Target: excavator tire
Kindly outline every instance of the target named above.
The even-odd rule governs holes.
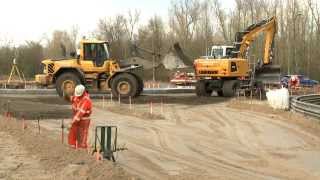
[[[201,81],[197,81],[196,86],[196,92],[197,96],[201,97],[202,96],[208,97],[211,96],[213,90],[209,90],[208,87],[207,89],[208,83],[204,81],[199,80]]]
[[[237,80],[228,80],[224,81],[222,89],[223,96],[226,97],[234,97],[236,95],[237,91],[238,87],[239,89],[239,84]]]
[[[113,79],[111,83],[111,91],[113,96],[115,97],[119,97],[120,96],[122,98],[134,97],[138,94],[139,94],[140,89],[138,80],[134,75],[127,73],[122,73],[117,75],[113,78]]]
[[[222,90],[218,90],[217,93],[217,94],[219,97],[223,97],[223,91]]]
[[[58,77],[56,81],[56,90],[60,97],[67,96],[72,96],[76,85],[80,84],[81,82],[80,78],[74,73],[70,72],[66,72],[64,73],[63,73],[59,76]]]

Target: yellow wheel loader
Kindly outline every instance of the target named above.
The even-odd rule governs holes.
[[[226,55],[222,57],[220,56],[216,56],[212,57],[208,56],[194,60],[194,66],[195,74],[197,79],[196,88],[196,94],[199,96],[210,96],[214,90],[219,96],[230,97],[234,96],[239,88],[251,87],[251,89],[256,88],[262,89],[264,84],[276,84],[280,82],[280,66],[274,65],[272,64],[273,54],[273,44],[276,31],[276,18],[272,17],[250,26],[243,32],[238,32],[236,35],[236,41],[231,53],[225,53]],[[264,48],[263,59],[251,64],[248,57],[248,51],[251,43],[262,33],[264,33]]]
[[[109,48],[108,42],[95,40],[82,40],[80,43],[80,52],[70,54],[71,58],[53,59],[48,59],[41,61],[44,67],[43,74],[35,75],[36,83],[41,86],[47,86],[54,85],[57,91],[60,96],[69,96],[73,94],[75,86],[80,83],[84,85],[89,89],[96,91],[103,91],[110,90],[114,97],[120,96],[125,98],[128,97],[134,97],[139,96],[143,89],[142,71],[144,67],[137,65],[130,65],[122,68],[115,60],[110,59]]]

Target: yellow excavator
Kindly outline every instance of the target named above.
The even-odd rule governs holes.
[[[219,58],[207,56],[204,58],[196,59],[194,62],[194,69],[197,80],[196,87],[196,94],[199,96],[211,96],[212,92],[216,91],[219,96],[230,97],[235,95],[239,88],[246,88],[250,87],[252,89],[257,87],[262,88],[264,83],[265,84],[279,83],[280,75],[280,66],[272,64],[273,60],[273,51],[274,39],[276,32],[276,17],[272,17],[255,24],[253,24],[241,32],[236,33],[235,44],[232,53],[224,57],[219,57]],[[263,59],[255,62],[251,64],[249,61],[248,53],[251,43],[264,32],[264,48]]]
[[[112,94],[116,97],[120,96],[125,98],[128,97],[138,97],[143,90],[143,84],[142,75],[143,67],[138,65],[129,65],[125,67],[120,67],[120,65],[117,61],[110,58],[109,43],[105,41],[93,40],[82,40],[80,43],[80,48],[78,54],[74,52],[70,53],[70,57],[65,57],[61,59],[47,59],[42,61],[43,67],[43,74],[39,74],[35,76],[36,83],[41,86],[48,86],[52,85],[55,86],[57,91],[60,96],[69,96],[73,94],[75,86],[80,83],[85,85],[89,89],[96,91],[104,91],[110,89]]]

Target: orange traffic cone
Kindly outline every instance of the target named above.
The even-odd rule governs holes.
[[[100,149],[98,149],[95,153],[96,162],[97,161],[101,161],[102,160],[102,156],[100,152]]]

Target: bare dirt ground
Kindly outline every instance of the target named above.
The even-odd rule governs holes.
[[[127,101],[122,101],[121,106],[115,100],[112,104],[109,98],[104,100],[98,99],[94,100],[94,112],[92,118],[95,125],[118,125],[119,131],[118,144],[125,147],[129,150],[116,154],[117,164],[125,170],[144,179],[320,179],[320,124],[316,121],[302,116],[287,112],[275,111],[267,107],[266,102],[230,100],[216,97],[208,98],[199,98],[191,94],[170,96],[143,96],[133,100],[134,104],[131,108]],[[59,133],[60,121],[52,120],[41,120],[41,126]],[[32,103],[35,107],[39,102],[43,108],[51,106],[53,101],[47,99]],[[153,115],[150,114],[150,101],[152,101]],[[65,108],[69,105],[60,104],[56,108]],[[60,112],[54,119],[64,118],[59,116]]]
[[[137,179],[136,176],[129,175],[120,167],[109,162],[103,161],[96,161],[93,156],[87,154],[86,150],[78,150],[72,149],[61,143],[60,139],[53,135],[52,132],[42,128],[40,134],[30,121],[26,122],[27,128],[23,130],[21,121],[12,119],[1,118],[0,123],[0,179],[28,179],[32,180],[53,179],[81,179],[85,180],[90,179],[117,179],[132,180]]]

